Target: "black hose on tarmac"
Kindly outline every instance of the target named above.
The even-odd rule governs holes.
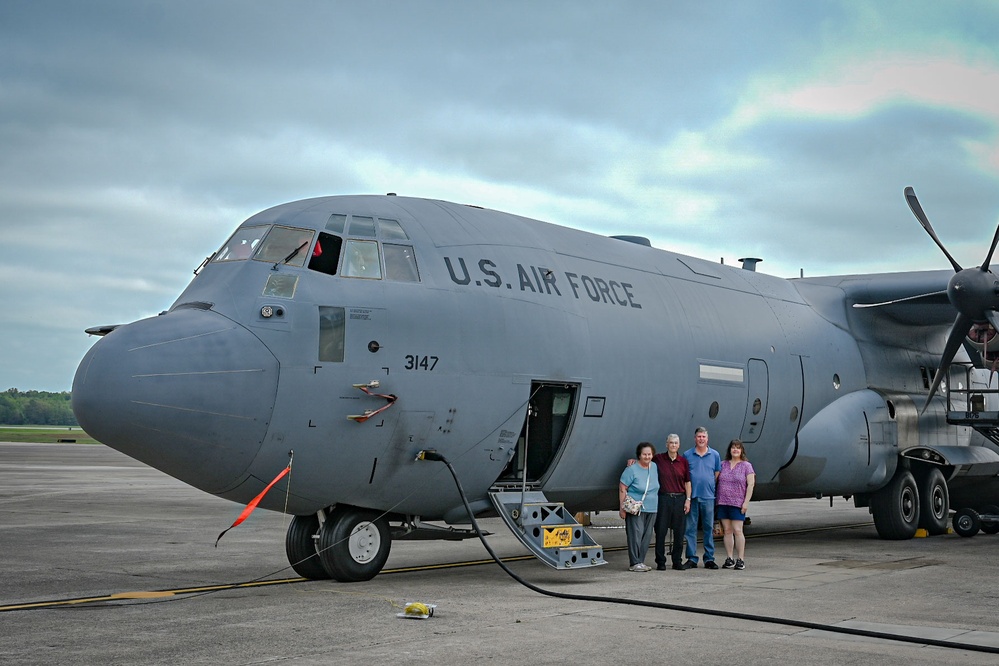
[[[600,602],[639,606],[712,616],[797,627],[814,630],[952,649],[999,654],[999,647],[980,645],[922,637],[918,637],[822,624],[813,622],[720,610],[706,609],[659,602],[600,596],[565,593],[543,589],[523,579],[510,569],[496,554],[486,540],[475,518],[457,474],[449,461],[436,450],[420,451],[419,459],[440,461],[446,465],[453,478],[474,530],[488,553],[507,574],[522,585],[538,593],[551,597],[571,600]]]

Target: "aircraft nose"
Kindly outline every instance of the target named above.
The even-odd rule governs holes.
[[[97,440],[207,492],[218,493],[236,485],[258,451],[268,430],[277,388],[279,364],[267,347],[246,328],[208,309],[182,308],[116,328],[93,345],[79,366],[73,383],[72,406],[80,425]]]

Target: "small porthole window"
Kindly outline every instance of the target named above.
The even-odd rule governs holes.
[[[719,410],[719,402],[715,401],[711,403],[709,408],[708,415],[710,419],[714,419],[717,417]]]
[[[798,417],[798,410],[797,406],[793,406],[791,409],[790,416],[790,421],[793,422],[797,421]]]
[[[759,414],[762,408],[762,402],[760,398],[756,398],[753,403],[752,412],[755,416]]]
[[[841,387],[841,382],[840,378],[838,374],[834,374],[833,379],[833,385],[834,389],[839,390]]]

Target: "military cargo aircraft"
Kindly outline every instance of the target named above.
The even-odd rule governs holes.
[[[246,504],[292,459],[294,469],[262,499],[260,507],[293,514],[285,541],[289,560],[300,576],[351,581],[371,579],[385,564],[392,539],[471,537],[466,509],[442,466],[421,458],[431,450],[451,460],[475,514],[499,513],[527,545],[560,569],[603,563],[600,547],[581,534],[570,512],[617,509],[617,484],[624,463],[639,441],[663,442],[670,431],[690,439],[696,426],[707,426],[716,444],[742,438],[758,474],[754,500],[843,496],[870,508],[879,535],[891,540],[946,531],[952,505],[959,513],[954,525],[978,531],[981,510],[991,516],[999,467],[999,392],[991,369],[999,358],[999,282],[989,268],[999,229],[980,267],[964,269],[946,252],[910,188],[904,193],[917,218],[955,270],[787,279],[757,273],[753,258],[738,268],[656,249],[641,237],[607,237],[469,205],[397,196],[333,196],[286,203],[249,217],[195,272],[195,278],[165,313],[128,324],[88,329],[101,337],[81,362],[72,389],[73,408],[81,425],[94,438],[208,493]]]

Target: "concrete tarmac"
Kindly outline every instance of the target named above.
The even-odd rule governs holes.
[[[998,654],[850,636],[772,623],[604,602],[557,599],[524,588],[491,561],[480,542],[395,542],[386,569],[370,582],[353,584],[300,580],[288,565],[283,548],[288,516],[260,510],[214,545],[216,536],[240,514],[241,506],[205,494],[102,446],[0,444],[0,659],[5,664],[353,664],[427,662],[460,665],[482,660],[497,664],[633,663],[730,664],[997,664]],[[628,572],[623,525],[616,515],[596,514],[590,532],[607,550],[605,567],[557,572],[529,557],[508,564],[521,577],[542,588],[564,593],[653,601],[690,609],[715,609],[999,648],[999,536],[981,534],[969,540],[953,535],[893,542],[879,540],[868,512],[847,502],[809,499],[753,504],[745,571]],[[528,553],[497,519],[486,519],[490,543],[502,558]],[[412,600],[437,605],[435,616],[426,620],[399,619],[401,607]],[[718,561],[725,558],[719,539]]]

